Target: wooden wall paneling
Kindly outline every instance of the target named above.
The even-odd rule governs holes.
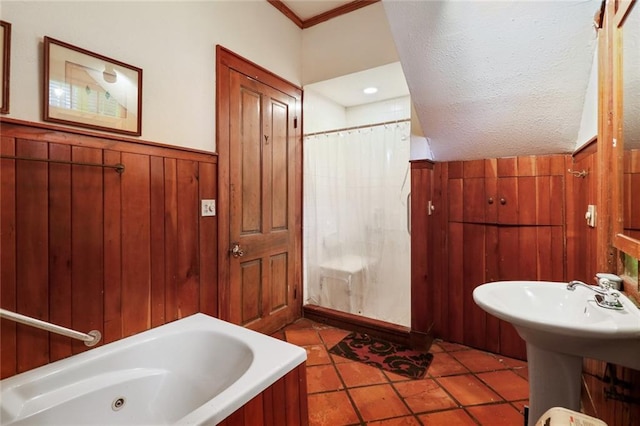
[[[597,205],[596,167],[597,169],[595,150],[592,152],[581,153],[573,159],[569,160],[567,169],[579,171],[585,170],[589,173],[584,177],[578,177],[568,174],[565,181],[566,213],[566,244],[567,266],[566,276],[568,280],[578,279],[591,284],[596,273],[597,255],[597,232],[595,228],[588,227],[584,216],[589,204]]]
[[[528,280],[536,280],[538,277],[538,266],[541,256],[549,252],[548,248],[540,245],[538,239],[537,227],[531,226],[521,226],[517,228],[517,246],[513,247],[510,240],[507,250],[516,250],[509,252],[510,262],[518,262],[518,273],[513,275],[513,279]],[[500,243],[507,243],[502,241]]]
[[[123,175],[111,170],[104,170],[104,192],[103,196],[104,214],[104,281],[103,285],[104,293],[104,325],[102,335],[104,344],[115,341],[123,337],[122,292],[122,217],[121,184]],[[115,164],[122,163],[120,151],[104,150],[103,159],[106,164]]]
[[[485,282],[491,282],[498,281],[500,277],[499,269],[498,240],[498,226],[486,226],[485,229]],[[485,349],[494,353],[500,353],[500,321],[492,315],[488,314],[486,316]]]
[[[70,328],[72,327],[72,314],[71,310],[72,292],[72,257],[71,236],[72,232],[71,189],[71,165],[50,163],[49,168],[48,208],[49,212],[49,282],[49,304],[50,308],[49,321],[55,324]],[[72,355],[72,344],[70,339],[50,332],[50,362]],[[69,145],[49,144],[49,158],[54,160],[71,161],[71,149]]]
[[[200,266],[200,312],[217,317],[218,313],[217,278],[218,272],[216,267],[217,263],[210,260],[217,258],[217,240],[218,236],[217,217],[200,217],[199,222],[200,260],[209,259],[208,261],[201,261]],[[199,164],[199,199],[217,199],[216,164],[201,162]]]
[[[534,272],[535,280],[541,280],[552,281],[555,273],[558,273],[554,269],[554,260],[553,256],[559,254],[553,252],[552,235],[552,226],[539,226],[532,229],[535,234],[535,248],[536,252],[535,261],[535,270]],[[559,253],[561,259],[565,258],[564,257],[563,253]],[[560,268],[564,269],[562,263]]]
[[[244,426],[257,426],[264,425],[264,413],[263,394],[261,393],[255,397],[248,402],[243,408],[244,414]]]
[[[459,179],[463,178],[464,174],[464,162],[462,161],[453,161],[447,163],[448,171],[448,175],[449,179]]]
[[[272,415],[272,424],[275,426],[282,425],[286,424],[286,410],[281,409],[277,407],[286,407],[286,393],[284,380],[281,379],[276,382],[270,387],[271,391],[272,400],[272,407],[270,411]],[[304,389],[306,392],[306,385]]]
[[[151,242],[150,225],[150,159],[148,155],[122,153],[122,160],[127,169],[122,176],[122,276],[122,297],[123,337],[129,336],[150,328],[151,320],[151,269],[150,246]]]
[[[515,201],[517,203],[515,211],[517,212],[517,223],[523,225],[533,225],[537,223],[538,203],[539,197],[536,191],[536,177],[532,176],[522,176],[517,178],[517,195],[515,195],[516,199],[507,198],[507,205],[501,207],[508,207],[511,212],[512,210]]]
[[[463,178],[456,178],[452,179],[450,178],[447,183],[448,195],[448,217],[449,221],[462,222],[463,220],[464,199]]]
[[[429,251],[430,227],[431,217],[428,204],[431,199],[432,171],[433,164],[422,162],[411,162],[411,169],[411,287],[411,330],[420,332],[427,333],[435,321],[432,306],[434,306],[434,294],[432,290],[434,286],[429,279],[429,264],[431,260],[431,255]]]
[[[463,222],[481,223],[485,223],[485,206],[486,202],[485,187],[485,179],[482,177],[472,177],[470,178],[464,178],[462,183],[463,189],[462,201],[463,207]]]
[[[199,306],[199,282],[200,278],[198,232],[199,203],[198,196],[198,162],[183,160],[178,160],[177,165],[178,193],[178,223],[177,221],[179,239],[177,269],[178,267],[178,316],[181,318],[198,312]]]
[[[219,426],[277,426],[281,425],[296,426],[308,426],[307,390],[306,385],[306,369],[304,363],[288,373],[221,422]]]
[[[2,307],[86,332],[96,328],[103,333],[103,344],[157,325],[201,309],[210,314],[217,314],[216,245],[217,217],[199,224],[199,197],[216,198],[217,161],[214,155],[140,143],[133,143],[54,130],[48,125],[44,130],[31,123],[7,123],[2,119],[1,154],[92,163],[125,164],[125,172],[120,174],[108,168],[6,159],[1,159],[0,266]],[[2,319],[0,337],[1,374],[4,378],[87,349],[82,343]],[[187,293],[178,294],[178,283],[190,282]],[[178,160],[185,162],[178,180]],[[185,256],[179,261],[179,249]]]
[[[544,160],[545,156],[520,156],[515,158],[516,164],[517,176],[524,177],[533,177],[542,173],[539,172],[537,168]]]
[[[48,254],[48,210],[42,207],[48,205],[48,163],[30,161],[16,161],[16,256],[18,260],[16,269],[17,295],[16,312],[48,321],[49,311],[48,297],[42,297],[48,294]],[[23,325],[17,325],[17,371],[22,372],[49,362],[49,337],[47,332]],[[47,143],[18,139],[16,146],[16,155],[21,157],[36,158],[48,158]]]
[[[448,215],[447,192],[448,174],[447,163],[436,163],[434,166],[432,186],[434,211],[432,212],[427,249],[430,257],[429,268],[429,288],[432,293],[432,304],[434,323],[432,332],[434,336],[441,337],[448,335],[448,310],[449,306],[448,273],[448,252],[447,235],[448,225],[447,221]]]
[[[498,229],[498,250],[500,277],[501,280],[517,280],[523,278],[520,269],[520,262],[523,256],[520,251],[520,231],[522,227],[516,226],[500,226]],[[507,322],[500,320],[500,353],[507,356],[523,359],[526,357],[526,352],[524,347],[524,343],[511,324]],[[528,246],[527,250],[532,249]]]
[[[449,281],[442,284],[449,293],[448,297],[449,301],[448,306],[448,331],[447,339],[461,344],[464,340],[464,285],[465,277],[463,271],[463,250],[465,242],[462,223],[454,222],[449,222],[448,227],[448,273]]]
[[[151,245],[150,249],[151,263],[151,298],[150,302],[151,316],[151,326],[154,327],[165,323],[165,227],[165,191],[164,158],[156,156],[150,156],[150,239]]]
[[[0,290],[0,307],[16,312],[17,289],[16,284],[17,265],[16,256],[16,160],[0,159],[0,203],[2,207],[0,211],[0,280],[2,284]],[[0,352],[0,380],[13,375],[17,369],[16,346],[16,323],[6,320],[0,320],[0,348],[4,348]],[[8,156],[15,156],[15,138],[3,136],[0,139],[0,154]]]
[[[178,216],[177,212],[178,206],[178,192],[177,163],[177,159],[166,158],[164,162],[165,183],[164,187],[165,195],[164,199],[165,203],[165,222],[164,226],[165,230],[165,320],[169,322],[179,318],[178,281]]]
[[[565,229],[561,226],[550,226],[551,236],[551,244],[550,248],[551,254],[551,262],[548,264],[551,272],[549,280],[553,281],[566,282],[570,281],[567,276],[566,269],[567,271],[567,256],[565,238]],[[543,279],[541,276],[539,279]]]
[[[535,176],[536,210],[534,224],[546,225],[551,224],[552,210],[554,216],[559,216],[556,212],[560,213],[559,225],[563,223],[563,219],[562,215],[563,211],[561,204],[565,194],[560,194],[559,199],[557,195],[551,196],[552,192],[551,183],[552,177],[547,175]]]
[[[507,157],[503,158],[497,158],[497,177],[513,177],[518,176],[518,157]]]
[[[465,344],[479,348],[485,348],[486,322],[487,313],[474,302],[472,294],[474,289],[485,282],[485,226],[481,224],[471,224],[465,223],[463,226],[463,244],[461,253],[463,265],[463,292],[462,297],[464,330],[463,335]]]
[[[103,285],[104,258],[103,251],[104,214],[103,205],[103,169],[96,167],[73,165],[71,169],[72,176],[71,191],[71,211],[72,283],[71,311],[72,315],[72,328],[85,332],[95,329],[102,330],[104,322]],[[74,146],[71,150],[71,159],[75,162],[97,163],[101,164],[103,160],[102,150],[93,148]],[[81,341],[73,340],[73,351],[77,353],[88,349]]]

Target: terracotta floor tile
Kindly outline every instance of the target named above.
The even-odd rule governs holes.
[[[313,329],[286,329],[285,334],[287,342],[300,346],[306,346],[310,345],[323,344],[317,331]]]
[[[520,360],[500,355],[496,355],[497,358],[498,356],[499,361],[503,363],[505,365],[510,368],[523,368],[527,367],[527,362],[525,361]]]
[[[502,426],[511,426],[524,424],[524,420],[523,415],[518,412],[512,405],[504,403],[506,404],[499,404],[483,405],[467,408],[468,412],[479,421],[481,425]]]
[[[413,416],[407,416],[403,417],[370,422],[367,423],[367,426],[421,426],[417,419]]]
[[[420,413],[440,410],[457,407],[457,403],[452,399],[448,395],[433,379],[425,379],[421,380],[413,380],[405,382],[394,383],[393,385],[409,407],[413,413]]]
[[[271,333],[271,337],[277,338],[277,339],[285,341],[285,335],[283,330],[279,330],[272,334]]]
[[[523,400],[529,397],[529,386],[528,381],[510,370],[503,370],[499,371],[476,374],[478,378],[479,378],[506,400],[509,401]]]
[[[365,364],[360,362],[353,362],[351,363],[344,363],[336,364],[336,367],[347,388],[369,385],[376,384],[388,383],[388,379],[382,372],[382,370]]]
[[[332,348],[336,344],[341,341],[341,340],[352,332],[335,328],[329,328],[327,329],[319,330],[318,332],[327,348],[328,349]]]
[[[319,365],[324,364],[331,364],[331,359],[324,345],[312,345],[305,347],[307,354],[307,366]]]
[[[329,354],[331,358],[335,364],[344,363],[350,363],[357,362],[350,359],[340,356],[329,353]]]
[[[285,330],[308,329],[317,328],[320,324],[306,318],[301,318],[294,322],[295,323],[290,324],[285,327]]]
[[[318,392],[333,391],[345,388],[344,387],[341,382],[333,365],[329,364],[327,365],[307,366],[307,389],[309,394]]]
[[[511,402],[512,405],[522,414],[524,414],[524,407],[529,405],[529,400],[527,399],[528,400],[516,401]]]
[[[480,372],[491,371],[504,369],[507,367],[502,363],[500,362],[496,355],[473,349],[472,350],[452,352],[451,355],[468,368],[470,371],[475,373]]]
[[[412,379],[402,375],[383,370],[383,372],[391,382],[398,382],[412,380]]]
[[[469,347],[457,343],[441,341],[437,341],[437,342],[440,347],[446,351],[450,352],[462,350],[467,350],[470,348]]]
[[[512,372],[513,371],[520,376],[527,380],[529,380],[529,371],[527,366],[524,367],[521,367],[513,368]]]
[[[309,395],[308,399],[309,421],[309,426],[340,426],[354,424],[359,424],[360,421],[352,406],[346,391],[340,391],[336,392],[332,392]]]
[[[474,375],[468,374],[467,375],[453,376],[438,378],[437,382],[463,406],[475,405],[492,402],[503,401],[499,396],[485,385],[477,378]]]
[[[438,344],[443,342],[434,341],[428,351],[432,353],[443,352],[444,350],[440,344]]]
[[[411,414],[393,389],[390,384],[384,384],[350,389],[348,391],[361,415],[365,421],[379,420]]]
[[[462,409],[444,411],[421,415],[417,417],[422,421],[424,426],[441,426],[445,425],[456,426],[477,426],[477,423]]]
[[[434,377],[446,376],[450,375],[468,373],[468,369],[465,367],[448,353],[443,352],[441,353],[434,353],[434,357],[427,371],[428,374]]]

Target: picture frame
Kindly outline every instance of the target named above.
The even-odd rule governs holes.
[[[0,20],[0,50],[0,59],[2,62],[0,65],[0,80],[2,83],[2,91],[1,98],[0,113],[5,114],[9,114],[9,103],[10,81],[10,62],[11,54],[10,56],[11,44],[11,23]]]
[[[124,63],[70,44],[45,36],[44,41],[44,121],[60,123],[136,136],[141,136],[142,112],[142,69]]]

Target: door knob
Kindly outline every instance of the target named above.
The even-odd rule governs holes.
[[[241,247],[239,243],[235,242],[231,244],[233,245],[229,251],[233,257],[238,258],[244,256],[244,251]]]

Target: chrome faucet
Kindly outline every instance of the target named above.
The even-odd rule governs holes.
[[[599,286],[590,285],[578,280],[573,280],[567,284],[567,289],[574,292],[577,286],[583,286],[597,293],[595,297],[596,302],[599,306],[610,309],[616,309],[618,310],[623,309],[623,305],[618,301],[619,293],[612,291],[613,283],[607,279],[598,279]]]
[[[570,282],[569,282],[567,286],[567,290],[573,291],[575,290],[577,286],[582,286],[587,288],[599,294],[605,295],[607,291],[603,288],[604,287],[590,285],[578,280],[574,280]]]

